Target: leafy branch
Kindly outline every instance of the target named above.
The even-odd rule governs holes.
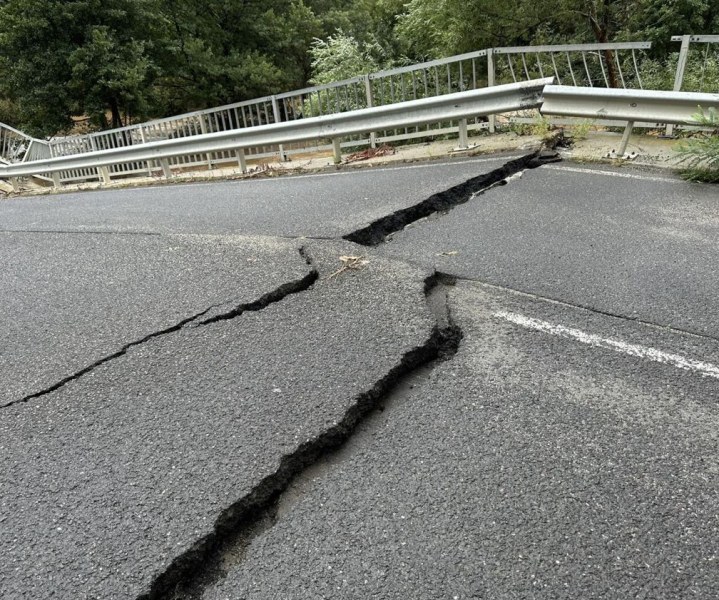
[[[685,164],[687,168],[682,174],[687,180],[715,183],[719,183],[719,114],[715,108],[711,107],[705,111],[699,106],[699,111],[692,116],[692,123],[706,128],[710,131],[703,131],[698,136],[683,143],[677,148],[680,156],[679,162]]]

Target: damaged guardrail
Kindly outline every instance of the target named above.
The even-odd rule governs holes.
[[[587,88],[580,88],[569,86],[547,85],[544,90],[543,101],[540,112],[547,115],[577,117],[597,119],[613,119],[627,122],[618,155],[624,155],[634,125],[640,123],[648,125],[671,124],[691,124],[693,115],[701,109],[705,110],[712,107],[719,110],[719,94],[669,91]]]
[[[244,150],[252,147],[320,139],[332,139],[336,163],[341,161],[340,138],[349,135],[441,121],[460,121],[460,138],[466,135],[466,120],[464,132],[461,123],[466,118],[534,108],[539,107],[543,89],[554,81],[553,77],[541,79],[480,89],[313,118],[156,142],[107,150],[27,162],[15,165],[0,166],[0,178],[9,179],[17,190],[17,177],[51,174],[55,187],[60,185],[59,172],[75,169],[97,168],[104,182],[110,182],[109,166],[122,163],[158,161],[166,178],[173,175],[168,160],[177,156],[235,150],[241,170],[246,171]]]

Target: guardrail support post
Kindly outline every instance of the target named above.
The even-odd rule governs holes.
[[[19,179],[15,177],[10,177],[9,180],[15,193],[19,193],[21,190],[19,182]]]
[[[342,160],[341,151],[340,138],[334,138],[332,139],[334,158],[334,164],[340,164]]]
[[[58,189],[61,187],[61,183],[60,174],[59,172],[52,172],[51,176],[53,183],[54,188]]]
[[[99,167],[97,170],[99,176],[101,180],[104,184],[109,184],[110,180],[109,173],[107,167]],[[93,152],[98,150],[97,144],[94,137],[87,135],[86,138],[89,142],[90,148]]]
[[[365,75],[364,78],[365,88],[366,94],[367,108],[371,108],[374,107],[374,99],[373,95],[372,82],[369,75]],[[376,132],[370,132],[370,144],[371,148],[376,148],[377,143],[376,136]]]
[[[488,80],[488,87],[491,87],[495,85],[495,74],[494,51],[492,47],[487,50]],[[489,130],[490,133],[495,133],[496,129],[496,116],[492,114],[488,116]]]
[[[630,136],[632,132],[634,125],[634,121],[629,121],[624,131],[620,146],[618,154],[622,158],[626,152]]]
[[[109,184],[111,183],[111,179],[109,169],[106,165],[105,167],[101,167],[98,169],[101,176],[101,177],[103,184]]]
[[[200,127],[201,131],[203,135],[208,133],[207,126],[205,122],[205,114],[199,115]],[[210,153],[206,154],[207,165],[209,170],[212,170],[213,167]],[[165,176],[169,178],[165,170],[163,164],[163,173],[165,173]]]
[[[458,123],[459,129],[459,144],[458,149],[465,150],[469,148],[468,135],[468,129],[467,118],[463,119],[460,119]]]
[[[247,167],[244,149],[236,149],[236,155],[241,171],[243,174],[247,173]]]
[[[271,98],[274,118],[274,122],[279,124],[282,120],[277,99],[274,95]],[[281,162],[287,162],[287,157],[285,153],[283,144],[279,144],[279,153]]]
[[[680,91],[682,86],[685,71],[687,63],[691,37],[690,35],[683,35],[681,39],[681,47],[679,55],[673,90],[676,91]],[[665,135],[669,137],[673,135],[674,124],[668,124],[666,128]]]
[[[140,136],[142,144],[148,143],[147,142],[147,141],[144,129],[141,125],[139,129]],[[153,165],[152,161],[147,161],[146,164],[148,171],[148,177],[152,177],[153,171]]]
[[[162,169],[163,174],[167,179],[171,179],[173,176],[169,163],[169,160],[165,158],[160,160],[160,164]]]

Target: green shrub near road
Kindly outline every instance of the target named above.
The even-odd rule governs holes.
[[[710,131],[701,132],[697,137],[686,140],[679,146],[680,162],[688,165],[682,176],[689,180],[715,183],[719,183],[719,115],[715,108],[710,108],[706,111],[700,109],[694,116],[694,121],[699,125],[710,129]]]

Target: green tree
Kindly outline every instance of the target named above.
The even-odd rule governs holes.
[[[372,49],[361,45],[351,36],[347,35],[340,30],[335,34],[330,36],[326,41],[318,39],[313,40],[311,49],[313,76],[311,83],[319,85],[335,82],[379,70],[381,66],[374,57]]]
[[[71,115],[88,114],[100,125],[106,125],[106,110],[111,116],[109,124],[116,126],[122,125],[122,114],[144,114],[155,72],[152,53],[158,21],[155,0],[6,0],[0,7],[0,66],[3,70],[2,95],[14,101],[19,107],[21,126],[38,135],[51,134],[71,126]]]
[[[281,0],[230,2],[223,0],[207,0],[201,4],[193,0],[161,0],[163,12],[170,23],[169,34],[162,61],[162,76],[158,84],[167,112],[205,107],[257,97],[303,85],[310,74],[308,48],[313,38],[321,33],[320,24],[313,11],[300,0]]]
[[[709,34],[716,33],[719,22],[719,2],[715,0],[640,0],[634,3],[626,21],[621,28],[623,37],[652,41],[652,55],[664,61],[669,52],[678,50],[678,44],[671,42],[671,36],[686,34]]]

